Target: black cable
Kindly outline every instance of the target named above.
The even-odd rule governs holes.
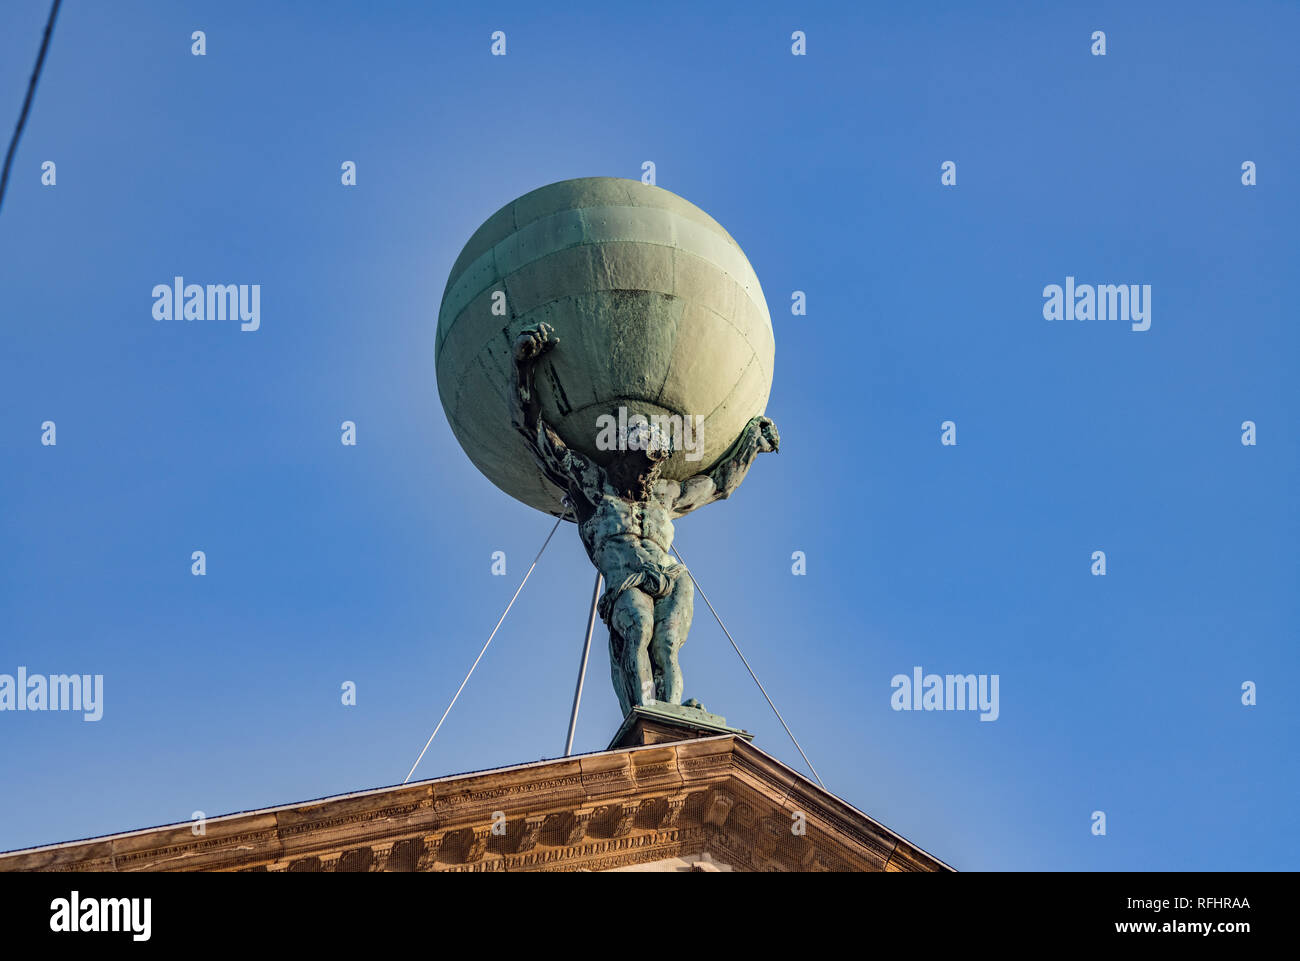
[[[61,0],[53,0],[37,60],[28,87],[19,118],[4,161],[3,171],[0,175],[0,206],[2,206],[15,151],[25,125],[46,55],[50,39],[61,2]]]

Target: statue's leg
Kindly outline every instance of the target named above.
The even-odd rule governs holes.
[[[649,649],[654,629],[654,606],[651,597],[637,588],[629,588],[620,594],[611,611],[611,628],[619,633],[624,641],[621,664],[625,684],[633,704],[640,705],[656,699]]]
[[[651,644],[651,655],[661,679],[661,699],[672,704],[682,704],[684,683],[677,656],[687,637],[693,618],[693,586],[688,574],[684,571],[675,577],[670,593],[655,602],[653,638]]]
[[[609,652],[609,659],[614,690],[624,717],[629,714],[633,703],[624,670],[624,651],[627,644],[615,628],[610,627]]]

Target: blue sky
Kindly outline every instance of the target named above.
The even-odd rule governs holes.
[[[759,461],[737,496],[678,523],[681,550],[832,791],[959,869],[1296,869],[1297,545],[1296,252],[1300,12],[1290,3],[917,6],[743,4],[707,14],[696,4],[434,4],[86,3],[65,3],[0,218],[0,673],[103,673],[105,716],[0,712],[0,850],[395,784],[404,776],[553,522],[494,489],[458,449],[438,402],[432,357],[438,305],[452,261],[475,228],[501,205],[536,186],[581,175],[637,176],[652,159],[659,183],[712,213],[742,245],[766,290],[778,348],[769,412],[781,429],[782,453]],[[561,754],[593,573],[571,526],[562,528],[416,774],[427,778]],[[682,656],[688,691],[789,764],[802,762],[702,604]],[[151,289],[179,274],[196,283],[261,283],[261,325],[153,320]],[[1066,279],[1152,285],[1151,330],[1112,321],[1045,321],[1042,288]],[[924,671],[1000,675],[1000,716],[891,710],[891,677]],[[14,0],[0,10],[0,130],[16,119],[48,5]],[[620,719],[598,631],[575,749],[603,750]],[[491,31],[507,32],[507,56],[489,55]],[[358,186],[339,185],[342,161],[357,162]],[[338,443],[344,419],[358,425],[356,448]],[[957,422],[957,447],[939,444],[943,420]],[[190,55],[190,33],[206,30],[207,56]],[[509,576],[490,575],[494,550],[507,552]],[[808,55],[791,56],[791,31],[806,31]],[[957,186],[940,186],[940,163],[957,163]],[[1093,30],[1106,31],[1107,56],[1089,55]],[[1242,420],[1257,422],[1257,446],[1240,444]],[[57,162],[57,185],[40,185],[42,161]],[[789,312],[794,289],[807,292],[807,316]],[[44,420],[57,423],[57,447],[39,443]],[[1107,576],[1090,574],[1092,551],[1106,551]],[[195,549],[207,552],[207,576],[189,573]],[[357,706],[340,704],[342,682],[357,683]],[[1258,705],[1241,705],[1246,680],[1258,684]],[[1257,186],[1240,183],[1245,160],[1257,164]],[[806,552],[807,575],[791,574],[793,551]]]

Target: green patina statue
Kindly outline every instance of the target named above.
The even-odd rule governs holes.
[[[474,465],[500,490],[541,512],[576,519],[586,551],[606,582],[597,610],[609,628],[613,684],[626,720],[638,709],[689,716],[690,723],[718,726],[725,721],[686,701],[677,657],[692,623],[694,583],[672,551],[673,521],[736,490],[758,453],[777,450],[778,434],[765,414],[774,372],[775,343],[770,316],[757,274],[735,239],[705,210],[665,189],[622,178],[592,177],[560,181],[530,191],[497,210],[474,232],[453,264],[443,293],[434,348],[439,397],[453,434]]]
[[[691,627],[694,589],[685,567],[672,559],[673,520],[711,501],[729,497],[738,487],[758,453],[779,450],[779,436],[773,421],[763,415],[752,418],[719,460],[708,470],[680,481],[663,477],[663,466],[672,453],[672,443],[655,424],[634,424],[606,467],[570,448],[544,419],[534,380],[537,364],[560,343],[548,323],[527,326],[514,340],[513,421],[543,476],[564,492],[590,559],[603,576],[607,588],[598,603],[598,613],[610,631],[610,659],[615,691],[625,717],[636,706],[657,702],[683,705],[683,679],[677,657]],[[704,709],[693,698],[683,706]]]

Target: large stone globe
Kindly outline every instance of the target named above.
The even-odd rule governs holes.
[[[606,465],[618,452],[598,447],[602,415],[672,415],[705,418],[694,460],[678,449],[665,466],[665,476],[681,480],[714,466],[751,418],[764,413],[773,375],[774,341],[770,318],[757,276],[736,241],[706,212],[665,189],[619,178],[585,178],[558,182],[530,192],[497,211],[470,238],[451,270],[440,307],[435,358],[439,395],[454,434],[474,464],[500,489],[537,509],[560,516],[562,492],[544,478],[511,421],[512,344],[521,329],[543,321],[553,327],[560,344],[539,363],[536,380],[544,418],[569,446]]]

